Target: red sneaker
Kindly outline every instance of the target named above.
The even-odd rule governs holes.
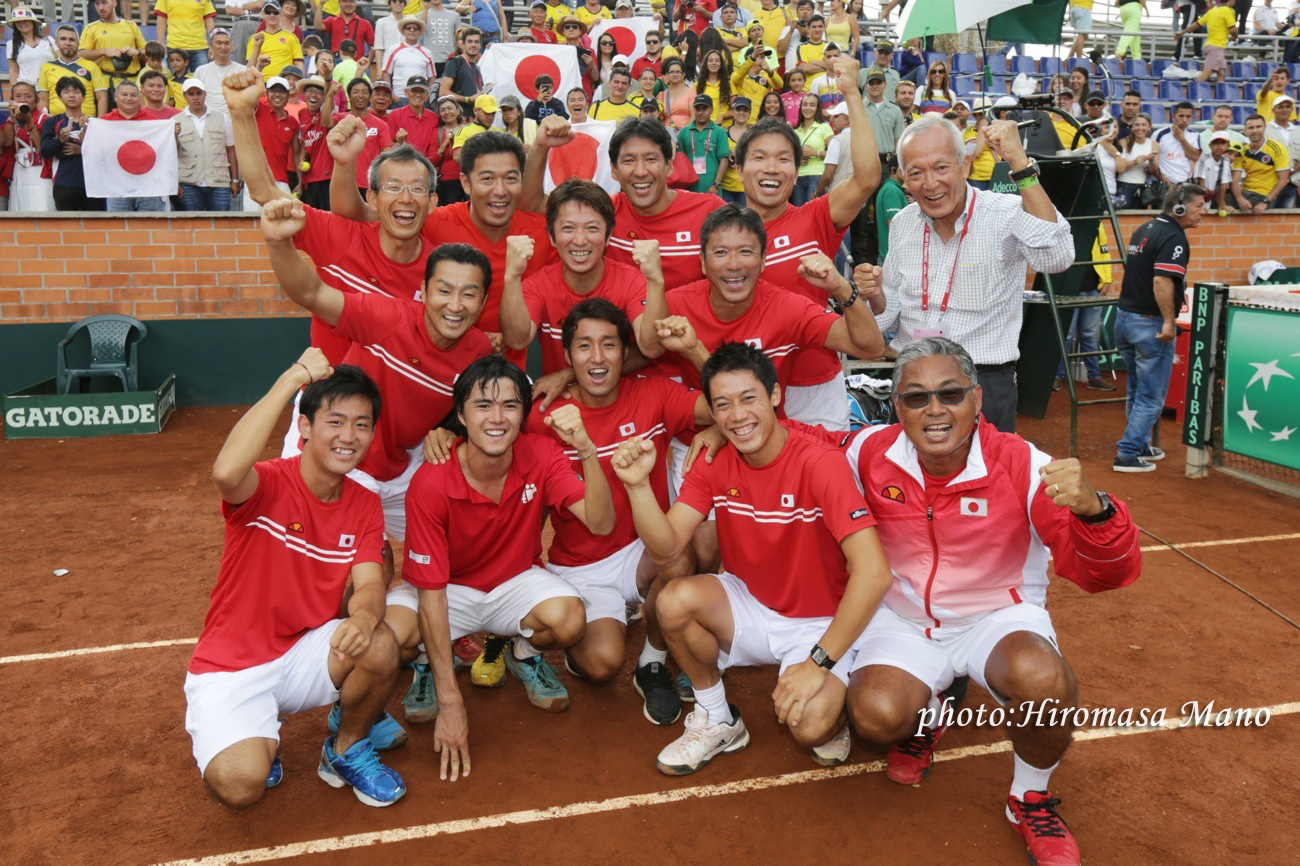
[[[1061,799],[1052,797],[1048,791],[1027,791],[1023,801],[1012,796],[1008,798],[1007,817],[1025,839],[1031,861],[1038,866],[1079,866],[1081,859],[1079,848],[1066,823],[1056,810]]]
[[[925,778],[932,769],[935,748],[948,729],[946,725],[935,729],[927,728],[920,734],[894,744],[890,748],[887,755],[887,774],[890,779],[900,784],[917,785]]]
[[[454,669],[458,671],[464,667],[472,664],[482,651],[482,647],[471,636],[464,636],[452,642]]]

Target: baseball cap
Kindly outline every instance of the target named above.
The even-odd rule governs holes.
[[[615,8],[634,8],[634,5],[631,0],[617,0],[619,1],[615,4]]]
[[[734,97],[731,104],[733,110],[740,109],[752,110],[752,102],[749,98],[743,97]]]
[[[1209,140],[1211,144],[1216,141],[1222,141],[1230,143],[1232,142],[1232,136],[1226,130],[1223,130],[1212,133]]]
[[[844,102],[840,102],[825,112],[825,116],[847,116],[849,112],[847,104]]]
[[[1095,102],[1106,103],[1106,96],[1099,90],[1093,90],[1086,95],[1085,104],[1089,104]]]
[[[288,65],[281,69],[281,77],[288,75],[293,75],[300,79],[306,76],[301,68],[293,65]]]
[[[953,103],[953,107],[961,106],[965,108],[969,111],[971,110],[970,104],[964,100],[959,99]]]
[[[530,4],[530,8],[540,7],[544,7],[547,5],[545,0],[532,0],[534,1]]]
[[[993,109],[1018,108],[1020,103],[1016,97],[1008,95],[1000,97],[993,103]]]
[[[629,58],[623,54],[615,54],[611,60],[611,67],[620,65],[630,67],[631,64]]]
[[[382,79],[372,82],[372,90],[384,89],[391,93],[393,90],[391,83]]]
[[[502,108],[510,107],[516,109],[521,109],[521,104],[519,98],[512,94],[508,94],[499,100],[499,107]]]
[[[282,11],[281,10],[280,4],[274,0],[266,0],[260,10],[264,12],[268,10],[278,12]]]
[[[481,109],[487,113],[496,113],[498,110],[498,105],[495,97],[490,94],[481,94],[474,101],[474,107]]]
[[[284,78],[280,76],[275,76],[267,80],[266,85],[266,89],[269,90],[277,86],[283,87],[287,91],[292,89],[288,81]]]
[[[870,83],[874,81],[879,81],[883,82],[887,80],[887,77],[883,71],[878,69],[873,69],[868,72],[866,79],[867,83]]]
[[[430,87],[428,79],[423,76],[412,76],[407,79],[406,86],[407,89],[423,89],[427,91]]]
[[[876,54],[885,53],[891,53],[894,51],[894,47],[892,43],[888,41],[881,41],[876,44],[875,48]]]
[[[1295,104],[1295,100],[1290,95],[1282,94],[1275,98],[1273,102],[1273,106],[1283,103],[1289,103],[1293,105]]]
[[[206,93],[206,87],[202,81],[195,78],[191,78],[186,80],[185,80],[182,86],[182,91],[187,92],[192,89],[196,88]]]
[[[713,107],[713,100],[708,94],[699,94],[694,98],[693,107]]]

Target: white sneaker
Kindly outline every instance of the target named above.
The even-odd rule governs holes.
[[[662,750],[657,759],[657,769],[668,775],[687,775],[707,766],[716,755],[743,750],[749,743],[749,735],[737,709],[729,706],[734,719],[732,724],[709,724],[706,712],[701,708],[692,711],[685,719],[685,733]]]
[[[847,724],[826,743],[819,746],[810,747],[810,754],[814,761],[823,767],[833,767],[841,765],[847,761],[851,746],[851,740],[849,728]]]

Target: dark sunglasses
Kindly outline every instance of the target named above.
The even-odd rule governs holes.
[[[899,400],[905,408],[916,410],[926,408],[930,402],[932,397],[937,397],[940,403],[944,405],[955,406],[964,402],[968,393],[977,387],[978,386],[951,386],[934,390],[913,390],[902,392],[897,395]]]

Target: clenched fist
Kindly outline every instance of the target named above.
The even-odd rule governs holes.
[[[535,242],[532,237],[524,235],[512,235],[507,238],[507,254],[505,272],[505,279],[518,279],[522,276],[535,251]]]

